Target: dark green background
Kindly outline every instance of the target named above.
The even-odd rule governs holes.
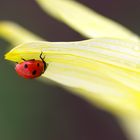
[[[77,97],[65,90],[58,86],[53,86],[48,79],[48,84],[44,84],[38,80],[29,80],[23,79],[17,76],[14,69],[14,64],[3,59],[3,54],[8,51],[9,43],[1,39],[0,42],[0,55],[1,59],[0,64],[0,140],[94,140],[126,140],[126,137],[115,119],[112,115],[105,112],[89,104],[84,100]],[[18,23],[37,34],[45,38],[50,41],[64,41],[81,40],[86,38],[81,36],[62,23],[55,20],[44,13],[35,2],[34,0],[0,0],[0,20],[11,20]],[[140,0],[81,0],[79,1],[83,3],[103,14],[111,18],[116,20],[121,23],[138,33],[140,33],[139,22],[139,11]]]

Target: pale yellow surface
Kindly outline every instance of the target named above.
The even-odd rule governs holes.
[[[0,38],[2,38],[10,42],[14,45],[17,45],[22,43],[25,42],[33,41],[38,40],[43,40],[42,38],[34,34],[28,30],[27,30],[19,25],[13,22],[7,21],[0,21]]]
[[[91,103],[93,103],[102,108],[116,115],[121,121],[122,125],[131,137],[132,140],[140,140],[140,123],[139,119],[140,115],[140,43],[139,36],[138,36],[119,24],[98,14],[94,11],[92,11],[86,7],[72,0],[36,0],[42,7],[46,11],[54,17],[62,21],[83,35],[89,38],[94,38],[94,39],[78,42],[40,42],[41,38],[35,35],[16,24],[9,22],[0,22],[0,36],[15,45],[23,43],[6,54],[5,58],[12,61],[21,62],[21,58],[30,59],[40,59],[39,57],[41,50],[46,57],[45,61],[48,63],[48,67],[46,71],[42,76],[51,79],[71,91],[75,94],[84,98]],[[34,41],[36,42],[29,42]]]
[[[99,14],[83,5],[73,0],[36,0],[43,9],[52,16],[61,21],[65,23],[84,36],[91,38],[98,37],[106,37],[123,38],[131,40],[136,40],[137,42],[139,37],[126,28],[119,24]]]
[[[46,71],[43,76],[51,79],[63,85],[68,89],[87,99],[91,102],[97,103],[97,105],[114,113],[116,113],[139,114],[140,106],[140,75],[139,66],[140,62],[139,51],[140,44],[131,41],[129,43],[123,40],[107,38],[99,38],[97,39],[91,39],[86,41],[70,42],[51,42],[37,41],[20,45],[12,50],[6,55],[6,59],[18,62],[20,62],[22,58],[27,59],[38,59],[41,52],[41,50],[46,57],[45,61],[49,64],[49,65]],[[136,46],[137,50],[130,46]],[[106,52],[103,54],[99,52],[101,52]],[[121,53],[123,57],[120,58]],[[119,49],[116,49],[118,45]]]

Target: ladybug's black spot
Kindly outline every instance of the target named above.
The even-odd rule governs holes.
[[[32,75],[35,75],[37,71],[35,69],[33,72],[32,70]]]
[[[28,65],[26,64],[25,63],[24,68],[28,68]]]
[[[40,65],[38,62],[37,64],[38,68]]]

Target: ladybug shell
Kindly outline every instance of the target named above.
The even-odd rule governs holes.
[[[19,76],[20,75],[22,77],[27,78],[25,79],[30,79],[38,77],[43,73],[44,73],[44,63],[40,60],[27,60],[29,61],[25,61],[18,64],[16,64],[15,69]]]

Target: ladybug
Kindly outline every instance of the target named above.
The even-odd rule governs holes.
[[[27,79],[32,79],[38,77],[44,73],[47,67],[47,65],[45,61],[44,62],[45,57],[42,57],[42,53],[43,54],[41,51],[40,58],[42,60],[37,60],[33,59],[29,60],[26,60],[22,58],[23,61],[25,61],[17,64],[16,63],[15,69],[19,76],[20,76]]]

